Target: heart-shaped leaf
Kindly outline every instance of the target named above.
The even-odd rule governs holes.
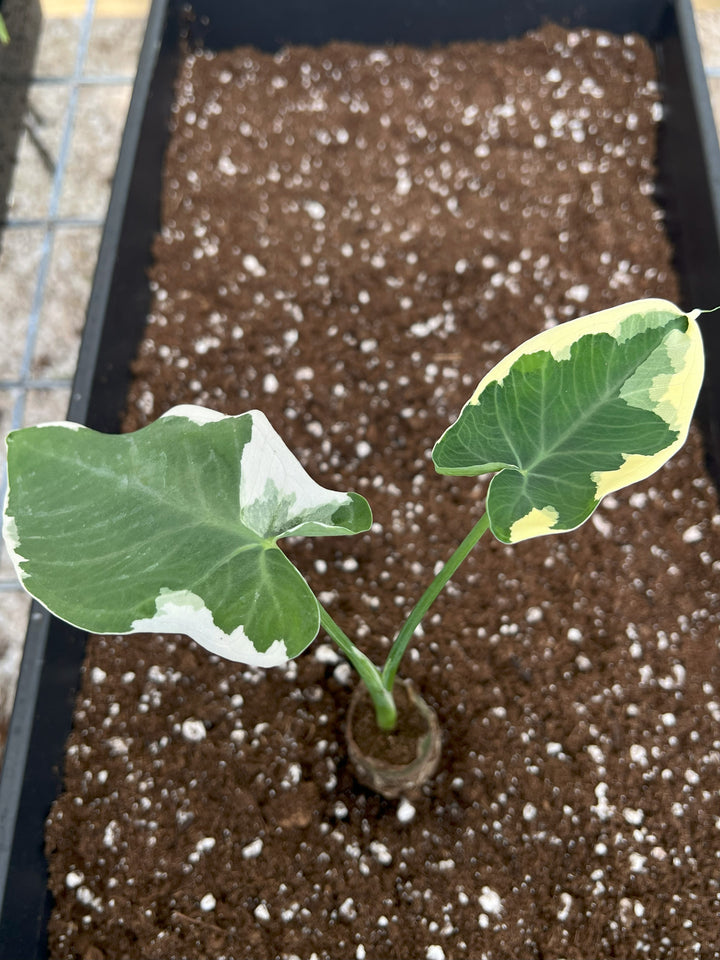
[[[489,486],[486,505],[491,529],[497,538],[508,543],[576,528],[593,513],[602,496],[651,475],[684,444],[702,380],[704,363],[701,335],[695,318],[701,311],[685,314],[668,301],[647,298],[570,321],[539,334],[508,355],[485,376],[455,422],[436,443],[432,458],[439,473],[470,476],[496,472]]]
[[[197,406],[176,407],[149,426],[130,434],[111,437],[68,422],[27,428],[8,435],[8,482],[3,533],[23,586],[57,616],[84,629],[99,633],[177,632],[187,634],[210,651],[232,660],[263,666],[277,665],[299,654],[319,633],[319,605],[304,579],[276,544],[278,539],[292,535],[348,535],[368,530],[372,521],[369,505],[362,496],[326,490],[312,480],[259,410],[228,418]]]

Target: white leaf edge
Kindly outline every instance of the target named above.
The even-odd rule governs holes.
[[[274,641],[265,652],[258,651],[240,625],[228,635],[215,624],[211,612],[199,596],[188,590],[171,590],[164,587],[156,599],[156,611],[153,616],[134,620],[128,633],[185,634],[211,653],[232,661],[263,668],[282,665],[290,659],[285,643],[279,639]]]
[[[347,493],[325,488],[312,479],[262,411],[253,409],[235,416],[225,415],[199,405],[185,404],[170,408],[160,419],[167,417],[184,418],[201,425],[227,419],[251,418],[251,432],[249,441],[243,447],[240,466],[239,504],[241,517],[251,531],[262,539],[267,538],[270,531],[248,524],[248,510],[263,499],[267,478],[273,478],[280,493],[293,498],[295,505],[300,505],[304,513],[323,507],[338,509],[353,502]],[[296,522],[283,531],[282,537],[291,536],[308,521],[298,517]],[[319,521],[311,521],[332,531],[335,525]]]
[[[296,513],[299,506],[304,514],[321,507],[336,510],[352,501],[347,494],[325,488],[312,479],[263,413],[252,409],[252,430],[250,439],[243,449],[241,461],[239,498],[241,514],[247,523],[247,509],[263,499],[265,486],[268,478],[272,478],[281,494],[293,498],[293,509]],[[296,515],[295,522],[283,530],[282,536],[288,536],[308,521]],[[253,529],[254,534],[262,538],[270,536],[270,529]],[[319,525],[332,529],[332,525],[314,521]]]

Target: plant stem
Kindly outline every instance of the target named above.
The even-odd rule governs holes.
[[[355,668],[365,684],[372,699],[376,715],[376,720],[381,730],[388,731],[394,730],[397,720],[397,710],[391,690],[384,685],[380,671],[364,653],[362,653],[336,623],[320,602],[319,604],[321,624],[330,637],[334,640]]]
[[[472,529],[431,582],[416,604],[394,641],[382,672],[382,681],[385,688],[391,692],[400,662],[411,638],[432,604],[463,561],[488,528],[489,522],[487,513],[483,513]]]
[[[488,528],[490,523],[487,514],[483,514],[431,582],[420,598],[394,640],[382,672],[355,645],[336,623],[324,607],[318,601],[322,627],[337,644],[355,668],[366,686],[374,704],[378,726],[385,731],[393,730],[397,721],[397,710],[392,693],[393,685],[400,662],[415,631],[432,604],[463,561]]]

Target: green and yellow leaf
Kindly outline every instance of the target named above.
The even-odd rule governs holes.
[[[177,632],[187,634],[209,650],[226,658],[260,666],[277,665],[299,654],[319,633],[319,605],[305,581],[276,543],[289,535],[351,535],[368,529],[372,521],[369,505],[360,495],[326,490],[311,479],[259,410],[229,418],[197,406],[181,406],[136,433],[111,437],[68,422],[27,428],[8,435],[8,479],[3,534],[23,587],[57,616],[84,629],[99,633]]]
[[[647,298],[570,321],[541,333],[510,353],[483,378],[457,420],[437,442],[433,451],[434,466],[442,474],[473,476],[494,472],[486,501],[490,527],[497,538],[508,543],[576,528],[590,516],[604,495],[652,475],[685,441],[703,377],[704,357],[696,310],[686,315],[669,301]]]

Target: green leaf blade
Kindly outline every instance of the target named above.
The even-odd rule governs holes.
[[[487,506],[492,532],[505,543],[573,529],[588,519],[603,495],[650,475],[675,452],[685,440],[703,376],[702,343],[694,315],[686,315],[666,301],[645,300],[571,321],[536,336],[503,360],[483,379],[456,421],[438,441],[432,455],[439,473],[473,475],[499,471],[488,488]]]
[[[277,538],[290,535],[347,535],[368,529],[372,521],[369,505],[358,495],[326,490],[312,480],[259,411],[228,418],[199,407],[178,407],[144,429],[124,436],[108,436],[71,424],[53,424],[16,431],[8,436],[8,485],[3,534],[24,588],[60,618],[97,633],[182,632],[221,656],[265,667],[283,662],[301,652],[318,634],[320,619],[318,604],[306,582],[276,545]]]

